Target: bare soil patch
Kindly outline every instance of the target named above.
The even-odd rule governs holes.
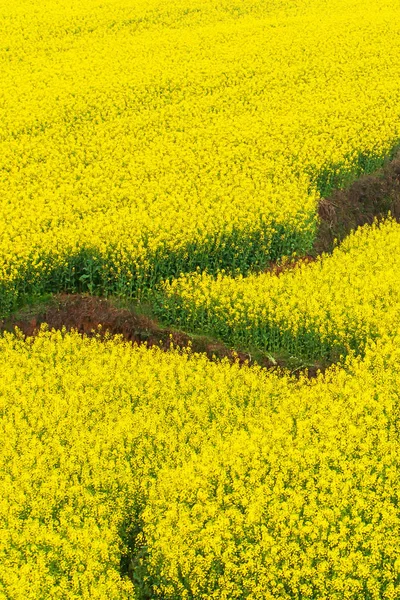
[[[364,174],[345,189],[337,189],[328,198],[321,198],[318,208],[319,225],[312,251],[308,255],[285,262],[279,261],[270,264],[264,272],[270,272],[275,275],[279,275],[284,272],[295,267],[299,263],[309,263],[315,261],[319,255],[332,252],[335,246],[354,230],[361,226],[373,223],[375,219],[380,220],[390,215],[400,223],[400,151],[393,159],[373,174]]]

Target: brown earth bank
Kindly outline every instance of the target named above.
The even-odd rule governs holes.
[[[314,378],[318,371],[326,370],[327,364],[303,364],[301,360],[291,357],[285,359],[265,356],[259,353],[255,356],[249,352],[235,351],[217,340],[204,336],[191,336],[181,331],[162,327],[155,319],[136,311],[134,307],[122,308],[116,306],[112,300],[86,295],[74,295],[60,294],[37,306],[23,309],[0,322],[0,332],[14,332],[17,327],[26,337],[35,336],[40,330],[42,324],[47,324],[48,328],[58,330],[65,327],[67,331],[75,330],[79,333],[91,337],[98,335],[103,338],[106,334],[122,335],[123,339],[133,344],[145,344],[149,347],[156,346],[167,352],[172,346],[182,349],[191,347],[192,352],[206,354],[209,359],[216,360],[227,359],[231,362],[237,362],[241,365],[250,365],[257,364],[265,369],[279,371],[284,369],[297,376],[301,373]]]
[[[317,257],[323,253],[331,253],[336,245],[342,241],[352,231],[363,225],[372,224],[376,219],[381,220],[390,214],[396,221],[400,223],[400,151],[394,158],[375,173],[363,175],[344,190],[337,189],[327,198],[321,198],[318,208],[319,225],[312,251],[306,256],[287,262],[278,261],[270,265],[265,271],[278,275],[294,266],[299,262],[309,263],[315,261]]]
[[[314,246],[313,257],[325,252],[331,253],[336,242],[340,242],[353,230],[363,225],[372,223],[376,218],[380,219],[386,217],[390,211],[393,218],[400,222],[400,151],[391,162],[386,163],[384,167],[372,174],[362,176],[353,183],[346,189],[334,191],[329,198],[322,198],[319,204],[318,212],[320,223]]]
[[[0,322],[0,333],[6,331],[14,331],[16,326],[26,336],[36,335],[42,324],[46,323],[50,329],[73,329],[87,336],[111,334],[118,334],[133,344],[142,344],[146,343],[148,347],[157,346],[166,351],[173,347],[185,348],[191,344],[192,351],[205,353],[210,359],[215,360],[226,358],[232,362],[237,361],[242,365],[258,364],[262,367],[271,370],[287,369],[293,374],[298,375],[302,373],[314,378],[319,371],[323,372],[329,365],[319,364],[304,364],[301,359],[293,357],[280,358],[254,352],[234,351],[219,341],[205,336],[189,335],[181,331],[162,327],[156,320],[133,307],[126,308],[118,306],[112,301],[92,296],[59,294],[39,305],[26,307]],[[330,253],[337,242],[342,241],[353,229],[384,217],[389,213],[400,223],[400,152],[394,159],[377,172],[362,176],[345,190],[337,190],[328,198],[321,199],[318,212],[320,223],[313,250],[309,255],[298,259],[305,262],[311,262],[323,252]],[[271,264],[268,270],[279,276],[282,272],[293,267],[297,261]]]

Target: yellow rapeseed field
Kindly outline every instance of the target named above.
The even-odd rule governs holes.
[[[240,270],[244,273],[282,255],[306,252],[313,243],[318,197],[362,171],[372,169],[398,145],[400,101],[400,7],[396,0],[270,0],[204,0],[188,3],[184,0],[73,0],[65,4],[52,0],[0,2],[1,78],[0,103],[0,315],[9,312],[22,296],[63,289],[136,295],[162,278],[197,268]]]
[[[302,598],[394,600],[400,598],[399,431],[400,339],[382,340],[367,349],[365,359],[349,358],[345,367],[312,381],[268,374],[258,369],[208,361],[203,355],[134,348],[115,339],[103,342],[73,334],[43,332],[39,337],[27,341],[9,334],[0,339],[2,374],[0,381],[0,488],[0,597],[16,600],[60,599],[242,599],[266,600]]]
[[[158,314],[175,325],[216,335],[232,344],[292,355],[342,361],[314,379],[210,360],[189,350],[136,347],[110,336],[89,338],[74,332],[42,330],[34,339],[8,333],[0,334],[0,600],[400,600],[400,408],[400,226],[391,219],[355,231],[329,256],[321,256],[312,264],[300,263],[278,276],[260,272],[274,260],[302,257],[314,246],[319,199],[365,172],[375,170],[400,147],[400,2],[394,0],[239,0],[0,0],[0,320],[24,301],[57,291],[140,297],[151,290]]]
[[[158,298],[157,312],[165,319],[190,329],[198,329],[216,334],[228,342],[275,352],[284,351],[300,356],[316,358],[323,357],[336,359],[350,350],[362,352],[368,340],[385,337],[389,333],[397,334],[400,330],[400,224],[390,219],[378,225],[366,226],[355,231],[329,255],[320,255],[314,263],[300,262],[292,269],[286,270],[278,276],[272,272],[234,278],[221,273],[215,278],[206,273],[187,274],[164,284]]]

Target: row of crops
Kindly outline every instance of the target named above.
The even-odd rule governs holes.
[[[0,2],[0,319],[43,294],[67,291],[150,300],[161,321],[220,338],[233,347],[338,363],[314,379],[210,360],[189,350],[135,347],[111,336],[87,338],[72,332],[43,330],[33,339],[17,333],[0,335],[0,600],[13,600],[278,600],[400,600],[399,424],[400,414],[400,225],[389,217],[352,233],[332,254],[300,262],[278,275],[265,270],[275,261],[290,262],[311,252],[318,227],[318,202],[336,189],[381,166],[400,147],[400,7],[397,0],[75,0],[60,4],[55,0]]]

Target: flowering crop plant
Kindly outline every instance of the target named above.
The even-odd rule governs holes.
[[[0,381],[0,478],[1,494],[0,596],[17,600],[48,598],[91,598],[237,599],[348,598],[395,599],[400,597],[399,432],[400,347],[399,338],[371,343],[362,359],[353,357],[345,364],[314,380],[296,380],[227,362],[213,363],[203,355],[133,347],[114,338],[104,342],[75,334],[43,332],[37,338],[25,340],[9,334],[0,339],[1,376]]]
[[[400,2],[391,0],[0,0],[0,600],[400,600],[400,225],[389,215],[353,232],[331,254],[309,261],[318,231],[321,198],[388,163],[400,148]],[[283,369],[273,371],[232,360],[213,361],[185,347],[161,348],[132,344],[115,335],[39,328],[31,316],[32,337],[5,331],[20,307],[60,292],[134,298],[139,324],[155,317],[192,332],[208,333],[233,347],[336,363],[313,377]],[[279,275],[268,267],[289,264]]]
[[[184,327],[214,333],[229,343],[241,346],[251,346],[271,352],[285,351],[307,358],[329,358],[335,360],[353,350],[361,354],[367,342],[400,331],[400,225],[389,218],[384,222],[357,229],[330,255],[320,255],[314,263],[298,262],[293,269],[286,270],[278,276],[271,272],[234,278],[221,273],[215,278],[206,273],[192,273],[162,284],[162,293],[157,295],[157,311],[164,319]]]
[[[216,272],[221,268],[244,273],[261,268],[281,255],[304,254],[313,246],[318,198],[362,172],[374,169],[398,147],[400,136],[400,9],[397,0],[272,0],[200,0],[188,4],[182,0],[73,0],[64,4],[56,0],[0,2],[0,65],[2,77],[0,96],[0,316],[7,313],[26,296],[64,290],[136,296],[162,278],[201,268]]]

